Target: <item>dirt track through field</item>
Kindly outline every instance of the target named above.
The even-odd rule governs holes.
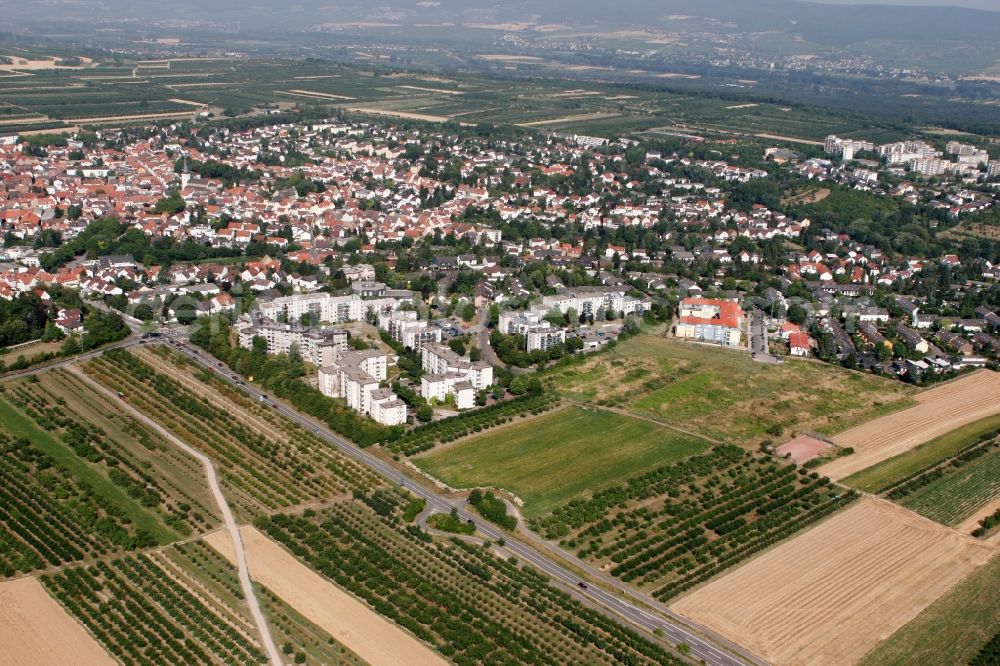
[[[250,570],[254,579],[266,587],[297,611],[353,651],[372,666],[424,665],[445,666],[448,662],[416,638],[378,614],[363,603],[310,569],[254,527],[243,527],[240,531]],[[230,561],[234,560],[232,545],[227,532],[219,531],[206,536],[204,540]]]
[[[90,634],[49,595],[36,578],[29,577],[0,584],[0,645],[2,649],[1,663],[11,666],[64,666],[68,664],[77,664],[91,666],[114,665],[115,661]]]
[[[947,433],[963,425],[1000,413],[1000,374],[986,369],[962,378],[925,391],[916,396],[918,405],[874,420],[834,436],[832,441],[842,448],[852,447],[856,453],[838,459],[820,468],[819,472],[836,481]]]
[[[998,553],[996,547],[984,544],[885,501],[866,497],[828,520],[676,602],[671,609],[710,628],[779,666],[797,666],[854,663],[969,574]]]

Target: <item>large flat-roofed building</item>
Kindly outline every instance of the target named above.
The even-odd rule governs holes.
[[[415,350],[424,344],[441,342],[442,334],[440,328],[430,327],[426,321],[418,320],[416,312],[399,310],[380,315],[378,322],[380,328],[384,330],[395,340],[405,347]]]
[[[345,296],[336,296],[326,293],[310,293],[276,298],[272,300],[261,302],[258,307],[262,317],[275,321],[299,321],[303,316],[308,314],[315,320],[321,322],[338,323],[363,321],[371,314],[376,316],[393,311],[398,307],[398,301],[393,298],[364,299],[358,293]]]
[[[329,397],[343,398],[351,409],[370,416],[377,422],[391,426],[406,423],[406,406],[390,389],[380,388],[380,383],[386,379],[388,362],[387,355],[378,350],[370,349],[359,351],[345,351],[333,364],[319,368],[318,374],[318,385],[320,392]]]
[[[294,347],[298,350],[304,360],[318,366],[329,365],[348,348],[348,332],[337,328],[314,328],[304,327],[297,324],[281,324],[244,315],[236,323],[237,337],[241,347],[252,349],[254,337],[259,337],[267,341],[267,354],[288,354]]]
[[[679,311],[679,319],[675,332],[678,338],[714,342],[730,347],[740,347],[745,318],[744,314],[738,303],[731,301],[700,298],[687,298],[682,301]]]
[[[485,389],[493,384],[493,367],[484,362],[473,362],[460,356],[449,348],[439,344],[426,344],[421,347],[422,366],[425,373],[421,378],[421,396],[427,400],[445,401],[449,395],[454,396],[456,407],[467,410],[475,405],[475,396],[478,391]]]
[[[542,305],[547,310],[557,310],[565,315],[572,308],[578,315],[597,316],[599,312],[612,310],[617,314],[641,314],[652,307],[651,301],[637,299],[628,295],[626,288],[610,287],[576,287],[569,289],[560,289],[558,294],[543,296]]]
[[[546,350],[559,344],[565,344],[566,332],[565,328],[552,326],[550,322],[543,319],[541,312],[535,311],[518,312],[514,311],[508,311],[501,314],[498,319],[497,329],[502,333],[508,335],[520,335],[524,336],[527,351]]]

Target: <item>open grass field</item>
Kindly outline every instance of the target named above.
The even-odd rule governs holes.
[[[19,580],[0,583],[0,643],[3,647],[3,662],[11,666],[27,666],[67,664],[86,664],[90,666],[111,666],[117,663],[85,629],[52,598],[35,578],[24,578]]]
[[[154,346],[133,353],[118,351],[107,353],[84,366],[87,373],[110,388],[123,393],[128,402],[177,436],[216,460],[220,480],[237,515],[248,518],[260,512],[300,505],[317,499],[348,496],[353,490],[366,490],[379,483],[375,475],[337,452],[309,431],[276,414],[265,405],[255,402],[215,377],[164,347]]]
[[[831,432],[908,406],[914,390],[897,382],[812,362],[789,362],[781,365],[757,364],[745,353],[650,336],[638,336],[623,343],[613,351],[549,373],[545,378],[550,387],[570,398],[599,406],[607,405],[649,415],[669,424],[719,440],[750,446],[769,438],[774,441],[809,430]]]
[[[835,480],[839,480],[912,449],[918,445],[935,439],[965,425],[1000,414],[1000,373],[982,370],[920,393],[916,397],[918,405],[874,420],[836,435],[833,440],[838,446],[854,448],[855,454],[838,459],[820,468],[820,472]]]
[[[973,444],[982,436],[1000,428],[1000,415],[995,415],[964,425],[902,453],[842,479],[844,484],[864,492],[877,493],[901,482],[915,473],[939,463],[953,456],[966,447]]]
[[[647,421],[604,411],[569,407],[492,430],[487,433],[444,446],[412,459],[417,466],[455,488],[494,487],[508,490],[525,501],[524,512],[527,517],[539,516],[574,498],[599,491],[611,483],[706,450],[711,445],[708,441],[671,430]]]
[[[974,572],[884,641],[880,643],[859,662],[859,666],[922,666],[926,664],[968,664],[984,644],[1000,631],[1000,595],[995,593],[1000,587],[1000,557],[995,556],[989,563]]]
[[[866,498],[826,521],[673,603],[671,609],[737,642],[777,666],[853,663],[901,628],[967,576],[995,556],[998,551],[882,500]],[[962,663],[951,660],[919,663]]]
[[[331,635],[355,653],[362,662],[375,666],[394,666],[398,664],[445,665],[448,661],[412,635],[383,617],[360,601],[315,572],[255,528],[245,527],[240,530],[252,578],[279,598],[297,613]],[[220,530],[209,535],[203,540],[232,563],[235,559],[228,533]]]

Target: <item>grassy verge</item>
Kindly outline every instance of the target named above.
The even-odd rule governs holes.
[[[1000,557],[994,557],[992,561],[973,573],[890,637],[878,645],[859,662],[859,666],[915,666],[925,664],[968,664],[985,643],[1000,631],[1000,596],[996,592],[1000,587]]]
[[[852,475],[843,480],[844,484],[862,491],[875,493],[899,482],[921,470],[941,462],[955,455],[964,448],[974,443],[981,435],[1000,428],[1000,415],[995,415],[966,425],[914,448],[908,451]]]
[[[524,514],[528,517],[542,515],[574,498],[600,489],[620,480],[707,450],[711,444],[704,439],[683,434],[644,420],[609,412],[569,407],[472,438],[413,459],[415,464],[453,487],[499,487],[515,493],[525,501]]]
[[[126,495],[124,491],[88,464],[67,447],[39,428],[27,417],[5,400],[0,397],[0,419],[8,431],[15,436],[26,438],[68,470],[78,479],[119,508],[133,521],[136,526],[148,532],[161,544],[167,544],[179,539],[179,534],[164,525],[156,515],[146,510]]]

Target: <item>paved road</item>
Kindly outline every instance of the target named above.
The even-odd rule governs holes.
[[[767,332],[767,328],[764,319],[764,313],[758,309],[754,309],[750,314],[748,325],[749,326],[750,352],[755,355],[755,360],[764,363],[776,363],[777,359],[769,352]]]
[[[690,647],[692,656],[712,666],[737,666],[748,663],[760,665],[764,662],[741,651],[734,645],[727,645],[728,649],[741,655],[736,656],[711,643],[692,631],[661,616],[648,611],[624,597],[625,592],[622,587],[616,595],[592,584],[581,590],[579,577],[504,531],[468,511],[463,500],[451,500],[424,486],[405,473],[373,454],[361,449],[280,402],[273,401],[255,387],[220,364],[217,360],[191,345],[179,342],[168,335],[167,341],[188,357],[206,367],[215,369],[217,375],[255,399],[268,403],[279,413],[337,447],[344,455],[361,463],[393,482],[404,486],[415,495],[426,500],[429,508],[446,513],[456,508],[461,519],[474,521],[478,531],[490,540],[504,539],[506,549],[522,560],[528,562],[554,580],[572,589],[579,594],[650,632],[659,629],[664,639],[674,644],[686,643]]]
[[[270,664],[279,666],[284,662],[273,639],[252,585],[239,528],[218,482],[215,466],[208,457],[178,438],[171,432],[129,404],[119,401],[115,393],[92,379],[77,368],[70,370],[95,390],[104,393],[114,400],[135,418],[156,431],[173,444],[203,464],[207,481],[215,501],[221,512],[226,528],[230,535],[236,555],[239,581],[244,595],[259,633]]]

